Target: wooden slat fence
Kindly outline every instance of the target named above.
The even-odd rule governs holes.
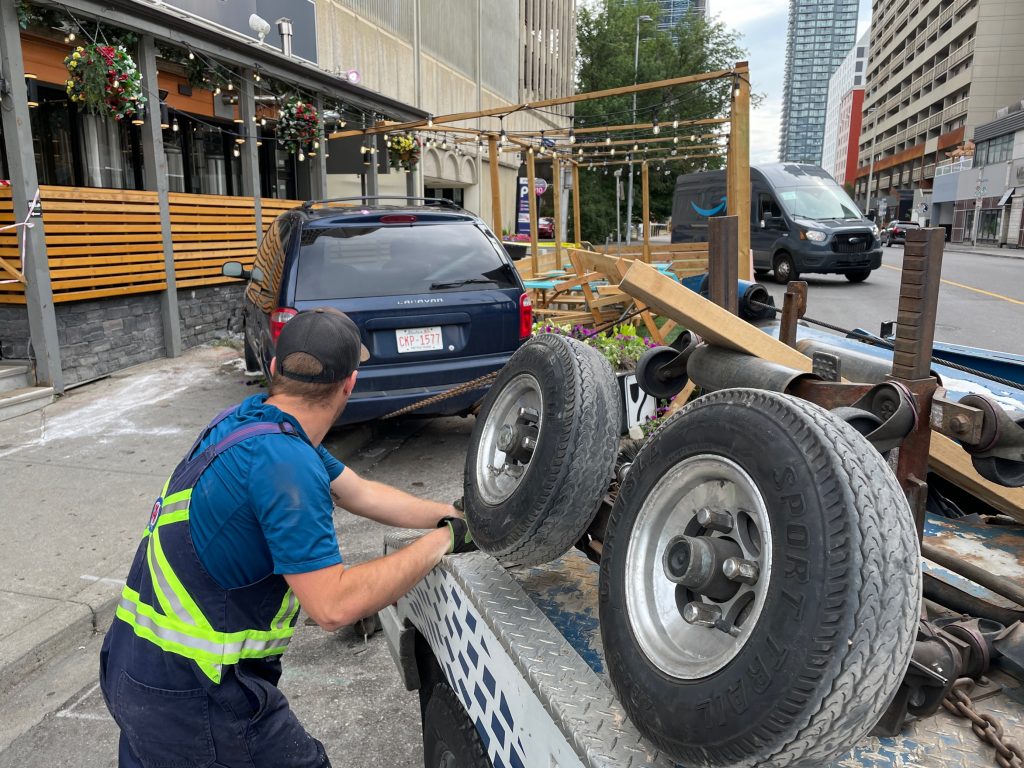
[[[18,234],[16,228],[0,232],[0,258],[8,267],[20,272],[20,258]],[[5,269],[0,269],[0,304],[25,303],[24,290],[23,284],[19,282]],[[0,186],[0,226],[4,226],[14,223],[13,206],[10,188]]]
[[[659,243],[649,245],[650,260],[656,262],[672,262],[671,270],[679,279],[703,273],[708,271],[708,243]],[[594,251],[622,258],[643,260],[642,241],[627,245],[611,245],[595,246]]]
[[[61,302],[157,291],[166,288],[157,192],[43,186],[40,190],[47,252],[54,302]]]
[[[63,302],[165,290],[166,284],[157,192],[45,186],[40,189],[54,302]],[[251,266],[256,254],[257,238],[253,198],[171,193],[169,198],[175,271],[178,288],[233,282],[219,274],[223,262],[234,259]],[[0,259],[15,269],[21,269],[18,236],[15,230],[0,231]],[[0,304],[25,304],[24,285],[18,282],[4,282],[12,276],[0,268]],[[263,232],[280,212],[300,205],[300,201],[263,199],[261,227]],[[10,188],[0,188],[0,226],[14,221]]]

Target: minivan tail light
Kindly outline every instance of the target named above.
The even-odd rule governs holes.
[[[380,217],[379,222],[390,224],[397,223],[415,223],[418,219],[417,215],[405,214],[393,214],[391,215],[385,215]]]
[[[281,307],[270,314],[270,332],[272,340],[276,344],[279,336],[285,324],[298,313],[295,309],[285,307]]]
[[[521,341],[527,338],[532,334],[533,317],[532,301],[528,293],[524,293],[520,295],[519,306],[519,317],[520,321],[519,326],[519,335]]]

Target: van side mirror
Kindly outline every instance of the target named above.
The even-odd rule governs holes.
[[[255,267],[251,270],[246,270],[240,262],[233,261],[223,263],[221,272],[223,276],[233,278],[248,280],[258,283],[263,283],[263,274],[261,269]]]
[[[765,219],[761,219],[760,222],[760,228],[762,229],[766,229],[766,223]]]

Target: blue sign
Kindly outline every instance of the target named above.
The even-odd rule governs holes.
[[[517,180],[517,209],[515,234],[530,234],[530,190],[528,177],[524,176],[519,176]]]

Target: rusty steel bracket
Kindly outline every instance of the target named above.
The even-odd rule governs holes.
[[[824,381],[829,382],[837,383],[842,381],[842,359],[837,355],[822,351],[815,351],[812,355],[812,372]]]
[[[949,399],[945,388],[938,387],[933,395],[930,422],[931,429],[967,445],[976,446],[981,442],[984,422],[984,412],[980,409]]]
[[[808,284],[804,281],[792,281],[787,284],[784,300],[779,335],[779,340],[791,347],[796,347],[798,320],[804,316],[807,306],[807,294]]]

